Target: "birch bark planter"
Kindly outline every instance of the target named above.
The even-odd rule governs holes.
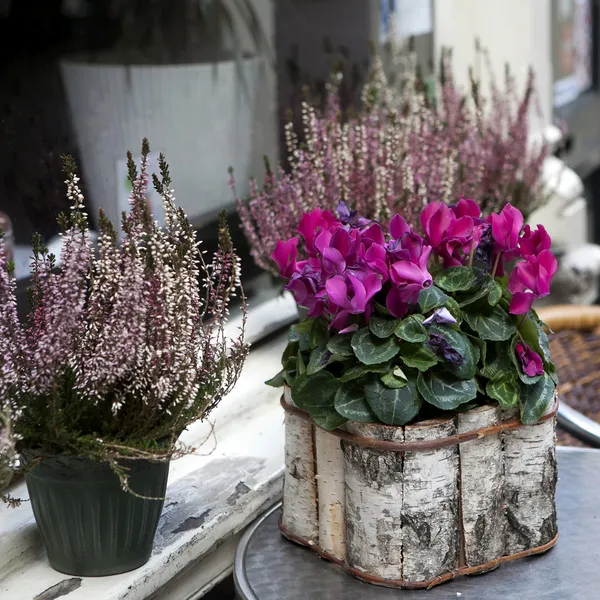
[[[544,552],[553,546],[558,539],[555,504],[556,470],[554,433],[557,401],[536,425],[525,426],[515,417],[490,404],[443,418],[402,427],[350,422],[341,430],[326,432],[314,424],[309,415],[293,405],[287,390],[282,402],[286,412],[286,473],[280,530],[285,537],[344,567],[351,574],[364,581],[393,588],[428,588],[460,575],[480,573],[494,569],[503,562]]]

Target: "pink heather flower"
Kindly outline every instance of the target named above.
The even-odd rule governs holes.
[[[499,214],[493,213],[489,216],[492,230],[492,237],[495,243],[496,251],[504,253],[504,258],[509,259],[514,258],[518,249],[519,238],[523,225],[523,214],[509,203],[502,210]]]
[[[274,251],[271,256],[271,258],[277,265],[282,277],[289,279],[296,270],[296,262],[298,238],[293,238],[287,241],[278,241]]]
[[[519,248],[522,256],[525,257],[539,254],[542,250],[549,250],[551,246],[551,238],[545,229],[542,225],[538,225],[536,230],[532,230],[529,224],[526,224],[523,229],[523,234],[519,241]]]
[[[513,314],[524,314],[528,313],[535,299],[547,296],[550,292],[550,286],[552,278],[556,272],[558,267],[557,259],[551,251],[543,250],[536,256],[528,256],[525,261],[519,262],[511,273],[508,282],[509,289],[513,295],[511,300],[509,312]]]
[[[542,375],[544,372],[543,363],[539,354],[532,350],[530,346],[529,346],[520,342],[515,345],[515,353],[520,362],[523,373],[524,373],[530,377],[534,377],[538,375]]]
[[[445,76],[435,104],[425,102],[413,56],[397,53],[403,67],[397,81],[389,84],[381,61],[375,60],[372,76],[368,78],[356,118],[343,114],[341,92],[346,87],[339,78],[329,84],[323,112],[304,101],[285,127],[288,170],[279,169],[275,174],[267,167],[262,188],[250,180],[248,199],[237,198],[241,221],[255,261],[262,268],[275,272],[275,266],[269,259],[278,240],[294,237],[301,214],[317,208],[337,213],[343,227],[363,227],[368,220],[376,220],[385,227],[394,213],[401,213],[412,228],[417,226],[423,198],[434,198],[449,204],[458,198],[478,198],[483,216],[500,211],[510,198],[526,216],[540,205],[545,196],[540,191],[540,173],[549,148],[547,143],[531,144],[529,120],[536,95],[534,75],[531,71],[520,95],[514,75],[508,73],[501,88],[493,75],[485,50],[477,50],[478,60],[487,67],[490,83],[484,111],[474,102],[464,103],[464,93],[454,79],[449,54],[441,56]],[[457,218],[474,215],[462,205],[454,211]],[[300,258],[308,258],[302,243],[299,247]],[[398,113],[398,107],[406,107],[406,112]]]

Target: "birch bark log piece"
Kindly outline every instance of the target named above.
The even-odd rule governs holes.
[[[403,548],[402,579],[414,582],[429,580],[459,567],[458,453],[458,449],[456,445],[432,450],[404,453],[403,482],[402,526]],[[404,432],[406,442],[435,440],[457,434],[454,419],[436,419],[405,427]]]
[[[314,434],[312,423],[290,412],[285,412],[285,473],[283,499],[282,526],[292,534],[318,543],[318,536],[317,490],[315,469]],[[285,398],[288,403],[293,404],[287,388]]]
[[[481,565],[503,556],[505,537],[505,519],[503,509],[503,455],[501,433],[459,444],[460,473],[460,487],[462,515],[464,563],[468,566]],[[501,422],[500,408],[492,406],[481,406],[458,415],[458,432],[463,433],[495,425]]]
[[[402,466],[403,460],[402,453],[383,451],[367,448],[343,440],[342,445],[345,461],[347,549],[347,563],[358,570],[383,579],[398,580],[402,578],[402,517],[403,503]],[[401,442],[404,438],[402,428],[375,424],[348,423],[345,428],[356,435],[390,441]]]
[[[504,497],[506,516],[506,543],[505,554],[509,555],[550,542],[557,534],[555,499],[555,491],[557,478],[555,448],[555,417],[537,424],[504,432],[505,488]]]
[[[341,447],[339,438],[317,427],[315,431],[316,459],[318,502],[318,535],[320,548],[340,560],[346,561],[345,489],[344,470],[344,457]]]

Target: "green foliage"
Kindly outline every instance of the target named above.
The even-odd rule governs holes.
[[[307,319],[291,327],[288,345],[282,359],[283,370],[266,383],[274,386],[291,385],[292,397],[297,405],[311,414],[316,423],[326,429],[335,428],[347,421],[376,422],[398,426],[434,416],[444,411],[462,411],[494,401],[504,409],[519,408],[523,423],[534,423],[541,417],[551,403],[557,383],[555,367],[551,360],[544,325],[533,311],[524,317],[508,314],[510,297],[505,278],[495,278],[475,267],[453,267],[436,273],[434,285],[421,292],[417,303],[402,320],[392,317],[385,307],[383,298],[377,303],[371,319],[355,332],[342,334],[332,333],[321,319]],[[542,357],[545,374],[529,377],[514,350],[519,341]],[[456,319],[455,323],[448,320],[448,313],[438,313],[443,307]]]
[[[477,279],[477,274],[475,268],[460,266],[447,268],[435,277],[435,284],[445,292],[458,292],[471,290]]]
[[[407,317],[400,322],[395,329],[394,332],[397,337],[405,341],[416,343],[428,341],[429,336],[426,329],[423,324],[424,319],[423,315],[416,314]]]
[[[499,305],[491,306],[484,306],[479,304],[475,310],[471,310],[463,312],[465,320],[473,331],[478,334],[481,339],[493,341],[504,341],[509,340],[516,330],[516,326],[507,313]]]
[[[421,407],[422,399],[417,392],[414,384],[409,384],[401,388],[391,389],[379,380],[374,380],[369,382],[365,386],[364,391],[368,404],[372,410],[383,423],[402,426],[410,422],[418,413]]]
[[[391,337],[383,340],[372,335],[368,328],[363,328],[354,334],[351,342],[356,358],[362,363],[366,365],[372,365],[386,362],[396,356],[400,350],[400,346],[394,337]]]
[[[419,295],[418,304],[420,310],[422,314],[426,314],[435,309],[446,306],[449,297],[440,289],[433,285],[422,290]]]

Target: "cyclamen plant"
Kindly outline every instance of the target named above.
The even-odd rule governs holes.
[[[218,248],[211,263],[205,262],[193,229],[182,209],[176,207],[167,162],[160,155],[160,178],[153,174],[153,183],[162,199],[165,217],[164,229],[153,219],[147,204],[149,144],[144,140],[140,173],[129,154],[129,177],[132,184],[129,213],[123,213],[121,244],[112,223],[101,213],[97,256],[92,250],[87,219],[73,161],[66,160],[67,194],[71,204],[70,216],[60,219],[64,230],[60,267],[39,238],[34,240],[32,268],[33,286],[28,324],[21,325],[17,319],[14,283],[0,248],[0,407],[9,407],[16,418],[14,428],[19,437],[18,449],[50,454],[70,454],[108,461],[126,484],[126,473],[117,462],[120,458],[145,458],[164,461],[190,450],[177,445],[178,436],[193,421],[206,417],[236,383],[248,350],[244,342],[245,298],[241,289],[239,260],[232,245],[225,214],[220,215]],[[243,318],[239,336],[231,340],[224,334],[230,302],[239,294]]]
[[[494,400],[504,409],[519,408],[522,423],[535,423],[554,399],[557,372],[549,354],[547,333],[532,306],[533,300],[547,295],[558,264],[550,249],[551,239],[541,225],[535,230],[524,224],[521,212],[508,203],[501,211],[482,218],[479,206],[473,200],[461,199],[453,206],[436,201],[425,206],[419,218],[425,237],[418,236],[399,214],[391,219],[387,235],[379,223],[356,218],[342,202],[336,214],[318,208],[301,216],[297,237],[278,242],[272,257],[299,305],[308,309],[308,318],[291,328],[289,342],[282,359],[283,370],[267,384],[291,386],[292,400],[324,429],[334,429],[349,420],[400,425],[427,418],[440,411],[462,410]],[[309,258],[298,261],[299,243]],[[503,273],[507,264],[517,262],[508,277]]]
[[[251,179],[249,198],[238,198],[238,209],[252,255],[258,266],[277,275],[277,269],[269,257],[279,239],[292,237],[301,215],[318,207],[334,211],[339,200],[350,204],[362,216],[387,224],[394,213],[401,213],[412,227],[416,227],[424,204],[431,198],[449,204],[461,197],[477,197],[484,215],[500,211],[509,200],[528,215],[545,201],[540,179],[543,162],[549,153],[547,143],[531,144],[529,114],[535,95],[534,73],[530,71],[522,97],[518,93],[515,78],[507,70],[503,89],[497,84],[489,64],[490,81],[489,98],[484,100],[478,79],[473,75],[470,93],[467,98],[454,81],[450,53],[443,54],[435,102],[429,98],[424,83],[420,80],[414,56],[403,53],[392,66],[399,74],[399,82],[389,83],[380,61],[376,60],[370,80],[364,88],[359,115],[350,117],[342,113],[338,91],[341,76],[336,74],[329,88],[326,109],[323,115],[307,101],[302,104],[302,129],[299,137],[291,121],[286,127],[289,170],[279,169],[274,173],[267,163],[263,188]],[[478,47],[478,54],[486,58],[486,52]]]

